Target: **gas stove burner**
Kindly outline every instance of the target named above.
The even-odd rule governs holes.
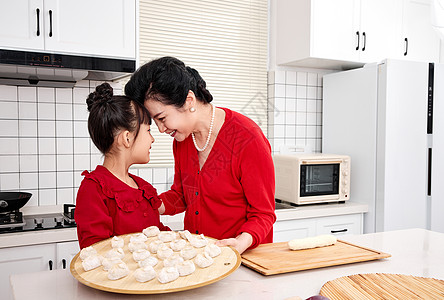
[[[22,213],[17,210],[12,211],[4,213],[0,213],[0,228],[6,228],[21,227],[25,225],[26,223],[23,219]]]

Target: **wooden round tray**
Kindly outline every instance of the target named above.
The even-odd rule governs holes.
[[[333,299],[444,299],[444,280],[440,280],[432,278],[425,278],[408,275],[376,273],[378,274],[360,274],[342,277],[328,282],[321,287],[320,295]]]
[[[125,244],[123,248],[125,255],[123,260],[127,265],[130,271],[129,275],[118,280],[109,280],[107,277],[107,272],[101,267],[85,272],[82,266],[82,262],[79,256],[79,252],[73,259],[70,266],[71,274],[81,283],[96,289],[111,292],[129,294],[157,294],[174,292],[187,290],[205,286],[220,280],[228,276],[238,268],[241,262],[241,258],[238,252],[230,247],[221,247],[222,253],[218,256],[214,258],[214,263],[210,266],[203,269],[196,266],[196,271],[186,277],[180,277],[174,281],[164,284],[160,283],[156,278],[150,281],[143,283],[138,282],[133,276],[134,271],[139,267],[134,260],[131,253],[128,249],[128,245],[131,234],[119,236],[124,238]],[[97,251],[99,255],[103,255],[112,248],[111,238],[92,245]],[[159,262],[154,268],[158,273],[163,266],[162,262],[159,258]],[[146,241],[147,245],[158,238],[153,236]],[[203,252],[203,248],[196,248],[198,253]]]

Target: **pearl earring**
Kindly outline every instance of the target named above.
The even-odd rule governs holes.
[[[194,112],[197,110],[193,107],[192,106],[189,110],[191,111],[189,112]]]

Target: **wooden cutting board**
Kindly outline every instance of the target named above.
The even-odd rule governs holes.
[[[360,274],[342,277],[328,282],[321,288],[320,295],[333,299],[395,299],[444,299],[444,280],[440,280],[432,278],[415,277],[410,275],[388,274],[376,273],[378,274]]]
[[[131,273],[125,277],[118,280],[109,280],[107,277],[107,272],[101,267],[85,272],[82,266],[82,262],[78,253],[73,259],[70,266],[70,270],[73,276],[80,282],[93,288],[110,292],[130,294],[154,294],[167,293],[188,290],[207,285],[222,279],[228,276],[240,266],[241,260],[239,253],[230,247],[221,247],[222,252],[219,256],[215,257],[212,265],[203,269],[196,266],[196,271],[189,275],[184,277],[180,277],[174,281],[164,284],[160,283],[156,278],[150,281],[143,283],[136,281],[132,274],[138,267],[137,263],[133,260],[132,254],[128,249],[129,240],[132,234],[121,235],[124,239],[125,244],[123,248],[125,255],[123,260],[127,265]],[[111,239],[107,239],[92,245],[100,255],[104,255],[108,251],[112,249],[111,244]],[[163,266],[163,262],[160,258],[158,263],[154,268],[158,273]],[[153,237],[144,242],[148,245],[158,237]],[[203,252],[203,248],[196,248],[198,253]],[[157,257],[155,253],[151,255]]]
[[[254,249],[246,251],[242,255],[242,264],[264,275],[271,275],[297,271],[319,268],[366,261],[390,257],[391,255],[386,253],[366,248],[350,243],[344,241],[338,240],[336,244],[329,246],[310,249],[298,250],[294,251],[289,249],[287,242],[263,244]]]

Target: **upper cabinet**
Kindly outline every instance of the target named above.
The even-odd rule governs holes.
[[[68,54],[120,58],[136,59],[136,0],[99,0],[95,1],[81,0],[72,1],[54,0],[19,0],[8,2],[7,8],[0,10],[0,47],[11,49],[53,52]]]
[[[277,0],[277,39],[276,60],[278,64],[307,67],[326,68],[351,68],[361,66],[365,63],[376,62],[386,58],[404,58],[412,60],[438,61],[439,53],[439,37],[434,33],[430,23],[430,5],[427,0],[334,0]]]

